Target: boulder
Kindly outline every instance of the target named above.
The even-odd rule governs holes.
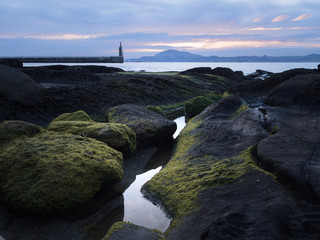
[[[13,209],[22,212],[36,214],[58,214],[63,213],[68,210],[74,209],[88,202],[100,189],[103,186],[113,185],[121,180],[123,172],[122,165],[122,154],[103,143],[94,139],[74,135],[66,133],[57,133],[43,130],[39,133],[26,134],[26,129],[30,126],[22,127],[21,135],[17,134],[17,122],[2,122],[1,128],[7,126],[8,129],[14,129],[14,134],[18,136],[17,138],[11,137],[10,141],[0,142],[0,191],[2,199],[5,203]],[[4,134],[1,130],[0,135],[2,139]]]
[[[271,91],[266,100],[266,104],[274,106],[278,106],[299,105],[308,105],[319,106],[320,102],[320,74],[307,74],[303,75],[299,75],[292,78],[286,81]]]
[[[163,238],[164,236],[159,232],[157,232],[147,228],[129,223],[125,222],[117,222],[112,225],[112,226],[108,231],[106,235],[102,240],[124,240],[122,239],[131,240],[140,240],[145,239],[150,240],[154,240],[165,239]]]
[[[318,74],[318,71],[317,71],[313,69],[309,69],[297,68],[298,69],[293,69],[285,71],[280,73],[276,73],[271,75],[267,78],[265,80],[259,79],[252,80],[240,82],[229,89],[230,93],[248,93],[256,95],[259,94],[261,95],[264,94],[266,95],[277,86],[282,83],[297,75],[314,74]]]
[[[233,71],[232,69],[223,67],[216,67],[211,71],[211,75],[212,74],[229,78],[230,79],[243,79],[246,77],[243,74],[243,72],[237,71]]]
[[[184,75],[193,74],[209,74],[213,71],[212,70],[210,67],[198,67],[190,69],[180,72],[180,74]]]
[[[121,152],[126,156],[130,156],[135,152],[136,148],[136,136],[133,130],[127,126],[123,124],[111,123],[99,123],[92,121],[54,121],[49,124],[47,129],[51,131],[63,132],[70,133],[87,137],[93,138],[97,140],[101,141],[107,144],[111,147]]]
[[[25,104],[32,104],[38,102],[40,98],[40,94],[42,89],[43,88],[27,75],[18,69],[8,66],[0,64],[0,97],[4,96],[5,97],[10,100]]]
[[[32,137],[40,133],[45,130],[43,128],[37,125],[30,123],[29,123],[22,121],[4,121],[0,123],[0,144],[13,140],[20,137]]]
[[[185,105],[185,112],[187,116],[191,118],[199,114],[200,113],[207,107],[214,102],[212,101],[207,98],[203,96],[198,96],[187,101]]]
[[[134,104],[124,104],[112,108],[107,112],[106,117],[107,121],[111,123],[118,123],[127,125],[129,127],[136,133],[137,147],[140,147],[168,141],[166,140],[171,139],[177,127],[175,122],[171,121],[156,113]]]
[[[61,121],[92,121],[88,114],[85,112],[81,110],[78,110],[78,111],[70,113],[66,113],[62,114],[54,119],[53,119],[51,123]]]
[[[292,133],[284,132],[280,131],[260,142],[257,149],[258,156],[265,168],[274,173],[284,182],[285,182],[304,195],[309,200],[313,202],[320,200],[320,168],[319,153],[320,149],[318,149],[318,153],[315,154],[314,148],[313,148],[311,143],[307,141],[302,137],[298,135],[293,135]]]

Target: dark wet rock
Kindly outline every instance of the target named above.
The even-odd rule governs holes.
[[[271,171],[277,175],[281,181],[291,188],[298,192],[297,194],[311,202],[319,202],[320,198],[320,176],[319,171],[320,167],[319,154],[320,130],[318,122],[320,121],[320,113],[311,109],[304,111],[293,108],[282,108],[265,106],[264,109],[266,118],[266,122],[273,125],[272,129],[277,129],[276,133],[260,142],[258,146],[258,156],[262,164],[267,170]]]
[[[6,65],[16,68],[21,68],[23,67],[23,63],[19,60],[18,59],[6,58],[8,59],[4,58],[6,59],[1,59],[0,62],[0,64]]]
[[[91,72],[98,73],[110,73],[125,72],[123,69],[114,67],[109,67],[93,65],[87,65],[83,66],[80,67],[82,67],[91,71]]]
[[[211,74],[212,74],[229,78],[229,79],[242,80],[246,79],[246,78],[243,74],[243,72],[239,71],[234,71],[229,68],[219,67],[212,69]]]
[[[171,121],[156,113],[134,104],[127,104],[110,108],[106,115],[107,121],[113,123],[119,123],[124,124],[131,128],[136,134],[137,147],[141,147],[144,146],[158,143],[165,142],[169,139],[171,139],[177,127],[175,122]]]
[[[278,108],[265,107],[263,111],[256,109],[238,110],[244,109],[240,98],[232,95],[213,104],[189,122],[178,138],[178,142],[173,156],[168,164],[143,187],[144,194],[155,202],[161,203],[174,218],[170,229],[166,233],[166,239],[312,239],[317,240],[319,236],[320,207],[308,198],[304,198],[299,189],[291,188],[290,184],[284,183],[283,179],[289,171],[293,177],[302,179],[303,175],[298,161],[303,161],[309,169],[302,183],[309,183],[312,187],[314,192],[319,192],[317,157],[312,150],[315,144],[319,142],[319,132],[318,121],[314,113],[308,117],[308,113]],[[264,148],[266,159],[273,159],[273,164],[278,166],[278,170],[283,167],[293,164],[289,169],[283,169],[274,175],[259,167],[263,161],[260,157],[260,150]],[[289,135],[288,131],[299,136],[294,143],[285,141]],[[270,128],[278,123],[279,132],[270,137]],[[311,122],[312,128],[307,134],[301,135],[304,130],[297,127],[309,126]],[[281,131],[285,131],[286,135],[276,140]],[[258,143],[258,159],[255,148]],[[307,158],[313,153],[314,158]],[[297,160],[289,160],[295,156]],[[287,159],[283,158],[287,153]]]
[[[264,80],[256,79],[258,80],[252,80],[242,82],[235,85],[231,87],[229,91],[232,93],[248,93],[258,95],[266,94],[266,95],[277,86],[282,83],[289,79],[298,75],[311,74],[319,74],[319,72],[313,69],[307,69],[300,68],[296,69],[293,69],[289,70],[279,73],[273,74],[269,77]]]
[[[320,74],[305,74],[303,75],[299,75],[292,78],[286,81],[271,91],[266,100],[266,104],[274,106],[302,105],[300,104],[319,106],[320,102]]]
[[[102,240],[121,240],[125,239],[128,240],[140,240],[144,239],[153,240],[158,240],[163,238],[163,235],[160,233],[144,227],[135,225],[130,223],[122,222],[117,222],[110,228],[107,234]]]
[[[16,129],[23,124],[15,122],[1,122],[1,128],[7,127],[10,131],[0,131],[0,139],[4,139],[3,134],[12,133],[9,141],[0,141],[0,190],[1,196],[5,204],[17,211],[42,215],[47,214],[58,214],[75,208],[89,201],[100,189],[103,185],[112,185],[120,181],[123,173],[122,164],[122,154],[99,141],[90,138],[86,138],[65,133],[56,133],[44,130],[39,131],[35,133],[36,128],[27,124],[18,129]],[[21,129],[21,135],[17,134],[19,129]]]
[[[196,75],[200,74],[203,75],[208,74],[220,76],[228,78],[232,80],[236,80],[238,80],[236,81],[248,79],[243,75],[243,72],[239,71],[234,71],[229,68],[221,67],[217,67],[213,69],[212,69],[209,67],[199,67],[195,68],[189,69],[188,70],[180,72],[181,75]]]
[[[77,66],[71,66],[55,65],[57,66],[47,67],[43,66],[41,67],[27,67],[23,68],[23,72],[27,74],[37,82],[42,83],[62,83],[67,84],[65,83],[74,84],[87,83],[98,82],[101,80],[98,76],[89,70],[83,67]]]
[[[193,74],[209,74],[213,71],[212,70],[210,67],[198,67],[190,69],[180,72],[180,74],[184,75]]]
[[[274,74],[271,72],[270,72],[263,70],[257,69],[255,72],[250,74],[246,75],[246,77],[256,80],[260,79],[263,80],[271,76],[272,75]]]
[[[23,104],[33,104],[39,101],[40,96],[42,89],[42,87],[31,79],[31,78],[20,70],[12,67],[0,64],[0,98],[6,98],[13,101],[19,102]]]
[[[318,170],[320,167],[320,162],[318,158],[318,151],[315,152],[311,143],[305,140],[302,136],[294,135],[281,131],[260,142],[258,146],[258,155],[266,168],[278,175],[280,179],[300,192],[310,201],[315,202],[320,201],[320,174]]]

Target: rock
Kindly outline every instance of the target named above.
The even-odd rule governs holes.
[[[29,76],[22,72],[18,69],[8,66],[0,64],[0,83],[1,81],[0,90],[0,98],[3,96],[10,100],[25,104],[33,104],[39,101],[40,95],[42,88],[39,84],[35,83]]]
[[[43,66],[39,67],[24,67],[23,72],[27,74],[31,77],[37,82],[44,83],[61,83],[66,84],[66,83],[70,84],[91,83],[98,82],[102,80],[95,74],[89,70],[83,67],[75,66],[70,66],[56,65],[52,67],[47,67]]]
[[[185,71],[180,72],[180,74],[184,75],[193,74],[210,74],[212,71],[213,70],[209,67],[197,67],[195,68],[189,69]]]
[[[160,107],[154,106],[147,106],[146,109],[154,112],[161,115],[162,116],[166,118],[167,118],[165,114]]]
[[[319,205],[306,201],[301,201],[301,196],[278,181],[276,176],[260,167],[260,163],[256,156],[256,144],[269,138],[270,134],[265,128],[266,122],[273,122],[282,117],[268,108],[265,114],[256,109],[241,110],[242,102],[239,97],[232,95],[212,104],[197,116],[190,120],[179,136],[173,156],[167,165],[147,183],[142,188],[144,195],[163,206],[173,218],[170,228],[165,234],[166,239],[284,239],[288,238],[297,239],[319,239]],[[301,159],[307,155],[311,145],[303,144],[287,158],[302,149]],[[289,129],[302,120],[302,115],[296,115],[301,118],[295,120],[292,126],[280,125],[280,131],[271,137],[276,136],[280,132]],[[292,148],[284,143],[282,149],[270,155],[276,157],[277,153],[281,156]],[[319,141],[319,131],[304,138],[315,143]],[[316,129],[318,120],[314,120],[311,125]],[[317,166],[311,163],[310,167],[317,171]],[[299,141],[291,147],[299,146]],[[274,151],[270,144],[269,151]],[[314,187],[318,181],[313,181]],[[279,147],[273,144],[273,148]],[[310,125],[310,121],[305,123]]]
[[[276,131],[269,130],[274,134],[265,139],[258,144],[257,153],[260,161],[264,168],[276,174],[281,181],[291,188],[298,192],[301,197],[313,202],[319,202],[320,198],[320,184],[319,186],[320,176],[319,172],[320,166],[319,155],[320,129],[318,123],[320,120],[320,112],[310,109],[301,111],[300,108],[284,108],[264,106],[266,114],[266,124],[273,126]]]
[[[320,63],[318,66],[318,70],[320,70]]]
[[[71,113],[65,113],[52,120],[52,122],[50,123],[61,121],[83,121],[87,122],[88,121],[92,121],[88,114],[85,112],[81,110]]]
[[[212,74],[226,77],[231,79],[236,78],[244,78],[244,76],[242,72],[235,72],[229,68],[221,67],[217,67],[213,69],[211,73]]]
[[[163,239],[163,235],[160,233],[144,227],[125,222],[118,222],[114,224],[113,224],[111,228],[108,231],[106,235],[102,240],[124,240],[122,239],[131,240],[140,240],[144,239],[151,240],[156,240]]]
[[[286,81],[271,91],[266,100],[266,104],[274,106],[302,105],[300,104],[308,105],[319,106],[320,102],[320,74],[308,74],[304,75],[299,75],[292,78]]]
[[[20,60],[16,59],[9,58],[5,59],[1,59],[0,61],[0,64],[7,65],[11,67],[17,68],[21,68],[23,67],[23,63]]]
[[[207,107],[214,102],[212,101],[207,98],[203,96],[199,96],[194,98],[193,98],[186,102],[185,108],[185,112],[187,116],[191,118],[199,114],[200,113]]]
[[[28,137],[18,137],[10,141],[0,142],[0,192],[4,202],[13,209],[22,212],[36,214],[60,214],[85,204],[89,200],[99,191],[102,186],[112,185],[120,181],[123,173],[122,164],[122,154],[103,143],[94,139],[74,135],[65,133],[57,133],[43,130],[38,134]],[[13,128],[18,124],[12,121],[13,127],[8,127]],[[10,121],[0,124],[10,125]],[[25,134],[24,128],[21,135]],[[0,131],[0,136],[4,133]]]
[[[4,121],[0,123],[0,144],[2,144],[20,137],[32,137],[44,131],[45,130],[41,127],[37,125],[29,123],[22,121]]]
[[[136,133],[137,147],[140,147],[154,144],[164,142],[171,138],[176,130],[177,127],[175,122],[171,121],[156,113],[134,104],[126,104],[110,108],[106,115],[106,119],[111,123],[119,123],[127,125],[129,127]]]
[[[98,73],[111,73],[122,72],[126,72],[123,69],[114,67],[110,67],[94,65],[83,65],[85,66],[80,66],[82,67],[91,71],[91,72]]]
[[[317,71],[312,69],[308,69],[298,68],[299,69],[294,69],[288,70],[283,72],[270,75],[269,77],[264,80],[259,79],[246,81],[241,82],[235,85],[229,89],[230,93],[248,93],[256,95],[258,94],[262,95],[263,94],[267,94],[277,86],[282,83],[291,78],[298,75],[312,74],[316,74],[319,72]]]
[[[136,136],[133,130],[127,126],[123,124],[111,123],[98,123],[87,119],[91,119],[84,111],[78,111],[74,113],[69,113],[63,114],[52,121],[49,125],[47,129],[51,131],[63,132],[70,133],[87,137],[93,138],[108,144],[111,147],[121,152],[126,156],[132,155],[136,149]]]
[[[281,131],[261,141],[258,146],[258,156],[264,165],[268,170],[273,172],[283,181],[289,184],[302,193],[309,201],[320,201],[320,185],[318,184],[320,181],[320,172],[316,170],[320,168],[320,161],[318,161],[318,154],[314,155],[314,150],[311,143],[307,141],[300,136],[294,135]]]

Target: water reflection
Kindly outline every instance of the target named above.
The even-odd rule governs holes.
[[[124,221],[131,222],[135,224],[153,229],[154,228],[160,231],[164,232],[168,227],[170,223],[170,220],[163,211],[148,200],[144,198],[140,190],[143,184],[149,180],[157,173],[161,170],[162,167],[158,167],[157,169],[154,169],[142,174],[137,175],[136,179],[126,191],[125,190],[124,196],[125,202],[124,200],[125,207],[124,216],[125,214]]]
[[[163,166],[169,161],[174,143],[172,142],[158,148],[157,152],[153,155],[146,165],[144,169],[144,173],[137,175],[135,180],[127,189],[124,193],[124,206],[125,204],[124,218],[123,220],[139,225],[164,232],[168,227],[170,223],[170,220],[160,207],[155,205],[151,202],[145,198],[141,192],[141,187],[148,181],[157,173],[161,170],[162,166]],[[177,129],[173,137],[176,138],[179,134],[186,124],[185,123],[185,117],[181,117],[174,120],[177,124]],[[129,168],[132,170],[132,167]]]

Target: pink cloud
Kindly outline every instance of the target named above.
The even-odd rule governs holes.
[[[257,23],[255,22],[259,22],[263,21],[264,18],[263,17],[260,17],[256,18],[252,21],[254,22]]]
[[[288,15],[281,15],[276,17],[271,21],[274,22],[279,22],[283,21],[289,17]]]
[[[301,21],[309,18],[313,15],[311,14],[304,14],[302,15],[301,15],[294,19],[291,20],[293,21]]]

